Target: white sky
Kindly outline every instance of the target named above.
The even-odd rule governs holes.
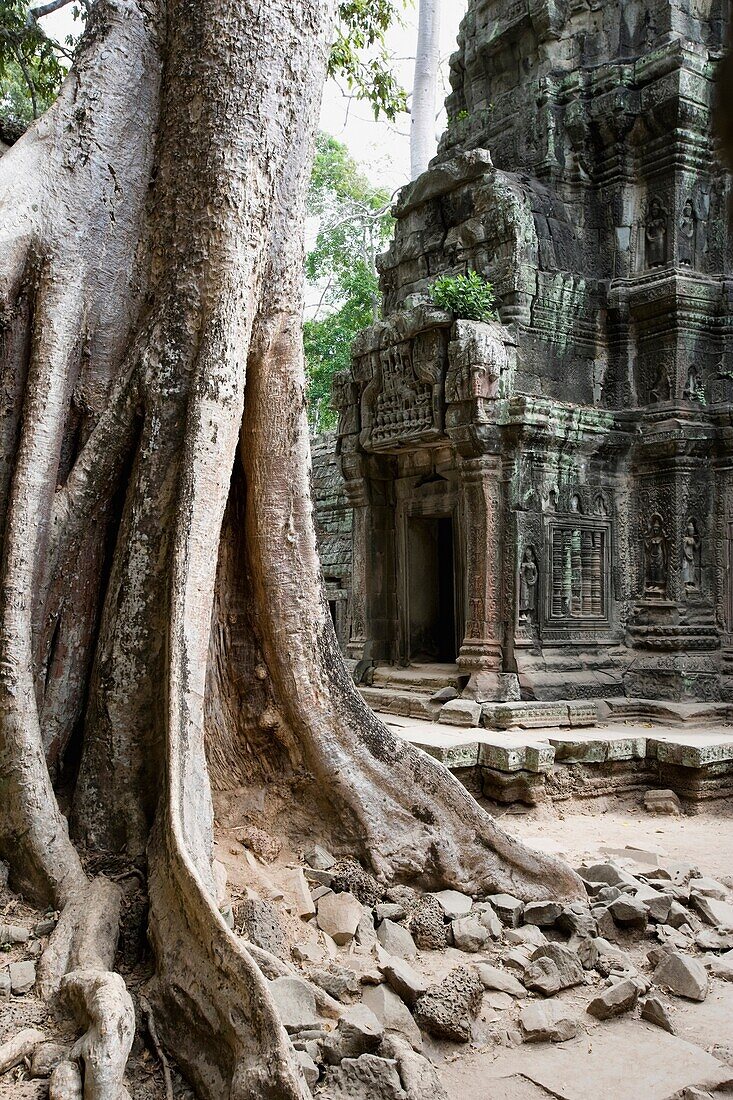
[[[368,104],[347,99],[335,82],[329,81],[325,87],[321,123],[321,128],[346,144],[351,153],[374,182],[394,190],[409,181],[409,115],[401,116],[394,125],[381,119],[376,123]],[[395,56],[395,71],[404,88],[411,90],[417,30],[417,0],[408,0],[408,6],[403,18],[404,26],[394,26],[388,33],[388,47]],[[442,108],[442,101],[448,89],[447,62],[455,48],[458,26],[467,6],[467,0],[442,0],[441,45],[443,88],[439,93],[438,109]],[[68,33],[78,31],[79,24],[73,21],[69,7],[44,19],[44,26],[49,34],[62,41]],[[441,110],[436,122],[436,139],[445,126],[445,113]]]

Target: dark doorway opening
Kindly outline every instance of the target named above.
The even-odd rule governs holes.
[[[455,662],[458,645],[456,634],[454,531],[452,519],[448,517],[411,517],[408,521],[408,554],[409,660],[413,662]]]

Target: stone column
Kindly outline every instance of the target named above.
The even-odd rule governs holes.
[[[352,510],[352,553],[350,630],[346,653],[348,659],[359,662],[364,658],[367,641],[367,548],[369,541],[369,528],[368,489],[365,479],[346,481],[345,488],[347,497]]]
[[[500,455],[493,454],[463,459],[460,464],[465,545],[466,622],[465,634],[458,660],[460,670],[471,677],[463,694],[480,702],[495,701],[506,698],[507,685],[502,670],[502,643],[503,629],[502,600],[502,464]]]

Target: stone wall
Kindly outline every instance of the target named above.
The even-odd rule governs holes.
[[[407,663],[411,660],[408,564],[412,516],[451,516],[456,534],[456,610],[464,638],[457,655],[468,693],[485,701],[518,692],[535,699],[612,695],[704,699],[731,695],[729,671],[733,645],[733,439],[729,426],[733,387],[733,255],[726,211],[732,184],[713,147],[712,111],[728,6],[717,0],[521,0],[471,0],[452,63],[449,127],[431,168],[397,198],[395,239],[380,263],[385,319],[356,340],[352,371],[337,380],[340,461],[354,515],[353,600],[350,655],[363,661]],[[493,281],[501,307],[498,324],[459,322],[430,305],[429,288],[436,275],[475,270]]]
[[[352,517],[336,452],[337,434],[332,432],[319,435],[311,439],[312,467],[312,486],[316,517],[316,527],[320,557],[325,581],[327,597],[339,641],[344,649],[348,640],[350,627],[349,594],[351,585]]]

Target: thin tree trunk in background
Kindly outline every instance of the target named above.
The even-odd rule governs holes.
[[[426,170],[436,150],[436,110],[438,75],[440,55],[440,32],[441,0],[420,0],[418,35],[411,108],[410,142],[411,146],[411,175],[413,180]]]

